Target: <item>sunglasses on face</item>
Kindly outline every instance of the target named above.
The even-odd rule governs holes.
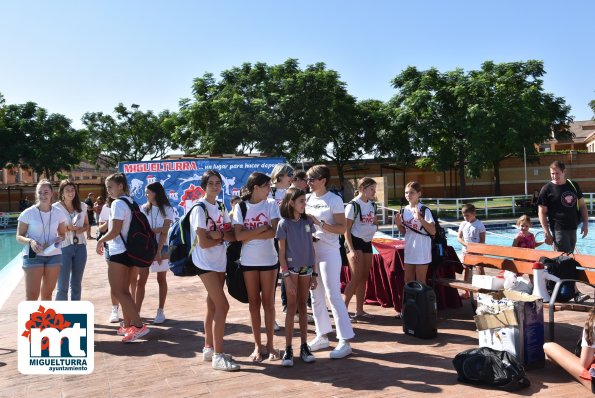
[[[322,178],[320,177],[307,177],[306,180],[308,182],[317,181],[315,180],[319,180]]]

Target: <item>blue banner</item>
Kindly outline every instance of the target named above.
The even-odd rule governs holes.
[[[119,162],[119,171],[126,175],[131,197],[140,205],[146,203],[145,189],[146,185],[159,181],[163,186],[177,218],[190,209],[197,200],[203,197],[205,192],[200,186],[202,174],[207,170],[213,169],[218,171],[222,177],[222,190],[218,199],[224,201],[226,207],[230,210],[230,198],[234,195],[239,196],[241,187],[245,186],[250,173],[257,171],[269,175],[276,164],[287,162],[282,158],[234,158],[230,159],[188,159],[139,162]]]

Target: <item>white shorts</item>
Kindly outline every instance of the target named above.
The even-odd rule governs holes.
[[[161,272],[168,271],[169,269],[169,262],[165,260],[164,260],[159,263],[155,261],[151,264],[150,268],[150,272]]]

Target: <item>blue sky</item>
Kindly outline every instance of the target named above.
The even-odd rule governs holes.
[[[257,0],[233,1],[132,1],[0,0],[0,30],[2,37],[0,56],[0,91],[9,103],[36,102],[51,112],[62,113],[72,119],[75,127],[81,127],[80,118],[86,112],[111,112],[118,103],[139,104],[142,110],[178,110],[178,99],[191,96],[192,80],[208,72],[218,75],[223,70],[249,62],[281,63],[290,57],[299,59],[302,66],[321,61],[340,73],[350,92],[360,99],[374,98],[387,101],[394,93],[389,81],[410,64],[424,70],[433,66],[444,72],[459,67],[467,70],[478,69],[484,61],[506,62],[536,59],[545,61],[544,85],[546,90],[566,99],[576,120],[590,119],[593,115],[587,103],[595,97],[595,69],[593,61],[595,2],[589,0],[493,1],[434,0],[418,1],[308,1],[261,1]]]

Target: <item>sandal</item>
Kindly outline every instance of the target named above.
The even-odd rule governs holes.
[[[273,351],[269,353],[268,358],[269,361],[275,361],[280,359],[280,354],[279,350],[273,350]]]
[[[249,357],[249,359],[253,362],[261,362],[263,359],[261,353],[258,351],[254,351]]]

